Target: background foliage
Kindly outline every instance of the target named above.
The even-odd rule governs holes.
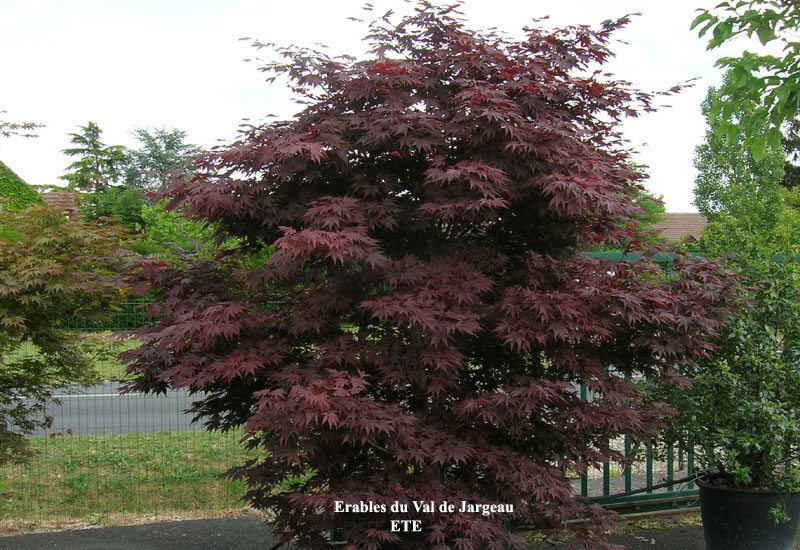
[[[757,161],[764,158],[769,148],[779,149],[781,139],[781,128],[784,122],[793,120],[797,116],[800,99],[800,51],[797,32],[800,27],[800,7],[797,2],[782,0],[737,0],[720,2],[713,10],[701,9],[692,24],[692,28],[699,28],[699,36],[709,35],[708,49],[713,49],[740,36],[757,38],[762,46],[775,45],[783,46],[781,53],[776,55],[745,51],[740,56],[719,58],[716,65],[730,69],[730,77],[719,91],[710,108],[710,117],[715,120],[718,133],[730,142],[743,135],[745,146]],[[748,111],[745,117],[737,122],[736,117],[742,103],[755,100],[755,108]]]
[[[138,148],[126,150],[125,183],[128,187],[153,190],[168,182],[175,172],[184,169],[186,165],[196,153],[196,147],[185,142],[186,133],[180,130],[160,128],[152,129],[137,128],[132,132],[139,144]]]
[[[694,196],[694,206],[712,222],[717,221],[723,213],[733,217],[751,232],[769,232],[774,228],[783,207],[784,194],[780,185],[786,157],[782,147],[769,147],[761,159],[757,160],[745,146],[743,137],[730,141],[719,134],[719,121],[711,117],[711,109],[718,90],[711,86],[702,105],[702,111],[707,121],[705,142],[696,148],[694,166],[699,171],[695,181]],[[747,118],[755,107],[751,101],[740,104],[734,119],[740,121]]]
[[[168,253],[166,246],[155,243],[180,242],[192,249],[202,241],[201,230],[190,222],[181,221],[178,213],[167,212],[155,206],[146,193],[164,184],[173,176],[187,170],[196,151],[194,146],[185,143],[186,132],[175,129],[135,129],[133,133],[140,147],[130,149],[120,146],[107,146],[100,139],[103,130],[91,122],[72,135],[72,141],[77,147],[65,150],[65,154],[79,158],[69,168],[74,171],[61,176],[81,191],[78,200],[82,217],[87,220],[105,219],[105,223],[118,223],[139,235],[137,243],[133,245],[136,250],[145,253]],[[166,236],[163,230],[168,226],[178,232],[174,235]],[[161,225],[147,228],[148,223],[157,222]]]
[[[142,223],[145,228],[141,235],[129,243],[128,248],[137,253],[174,261],[179,261],[187,256],[193,254],[203,259],[210,260],[220,251],[214,240],[214,230],[202,222],[187,218],[179,211],[172,211],[164,209],[166,201],[162,200],[150,205],[143,205],[141,212]],[[235,241],[224,242],[224,247],[229,248],[234,245]]]

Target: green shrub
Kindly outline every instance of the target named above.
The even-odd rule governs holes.
[[[740,233],[735,252],[726,259],[730,268],[736,271],[746,290],[742,292],[741,307],[715,339],[718,348],[712,355],[689,366],[684,373],[691,379],[691,387],[661,387],[654,396],[668,403],[677,413],[667,431],[667,440],[694,450],[697,461],[722,478],[716,482],[735,487],[793,492],[800,489],[800,469],[793,460],[800,452],[800,418],[797,407],[800,402],[800,265],[796,260],[796,250],[765,246],[759,237]]]
[[[82,217],[89,221],[101,218],[112,218],[118,223],[134,231],[142,231],[144,224],[142,213],[145,203],[141,196],[141,190],[127,187],[116,186],[107,188],[103,190],[80,195],[79,200]]]
[[[190,252],[209,251],[204,256],[214,257],[216,247],[213,246],[213,229],[200,222],[186,218],[180,212],[164,210],[165,201],[161,201],[153,205],[144,205],[141,214],[145,229],[144,234],[130,245],[131,249],[141,254],[167,258],[175,256],[179,251]]]

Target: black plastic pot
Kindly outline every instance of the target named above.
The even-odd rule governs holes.
[[[776,492],[718,487],[697,481],[700,492],[700,503],[706,550],[794,550],[800,521],[800,493],[782,494]],[[769,512],[775,505],[784,506],[789,518],[788,522],[776,525]]]

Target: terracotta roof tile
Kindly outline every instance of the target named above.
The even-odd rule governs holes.
[[[687,237],[691,237],[695,240],[699,240],[702,231],[708,223],[707,219],[701,214],[697,213],[666,213],[664,220],[653,225],[653,229],[659,232],[667,239],[671,241],[679,241]]]
[[[56,192],[50,192],[41,194],[43,200],[59,209],[72,220],[76,220],[79,219],[79,215],[78,208],[75,202],[75,197],[74,193],[67,191],[60,191]]]

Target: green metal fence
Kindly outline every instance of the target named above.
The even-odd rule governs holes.
[[[134,299],[127,299],[121,301],[111,316],[105,319],[96,321],[91,321],[79,315],[63,319],[61,323],[62,328],[69,330],[84,331],[126,331],[135,329],[144,325],[147,321],[146,308],[151,302],[146,300]]]
[[[663,452],[660,460],[656,460],[653,446],[647,445],[644,450],[644,471],[640,473],[629,466],[615,474],[607,463],[601,471],[582,475],[579,482],[580,494],[602,505],[623,514],[674,512],[698,508],[699,492],[694,483],[690,482],[654,489],[654,485],[670,483],[688,476],[695,472],[694,454],[686,450],[669,447]],[[588,257],[616,262],[640,259],[641,254],[617,251],[584,253]],[[652,261],[666,267],[675,257],[675,253],[660,253],[653,256]],[[626,458],[633,458],[633,449],[638,447],[626,436],[621,443]],[[585,386],[580,388],[581,399],[588,399]],[[698,253],[688,253],[694,257],[703,257]],[[627,494],[641,489],[645,490],[634,494]]]
[[[605,463],[601,470],[582,474],[575,489],[580,491],[581,495],[621,514],[645,514],[683,511],[698,508],[699,491],[693,482],[677,483],[673,482],[689,476],[695,472],[694,455],[690,452],[668,445],[658,457],[653,446],[647,443],[642,450],[628,436],[618,442],[626,458],[644,459],[637,468],[628,466],[619,471],[612,471],[612,465]],[[583,400],[588,400],[586,388],[581,386],[580,395]],[[667,484],[659,489],[654,487]]]
[[[625,467],[621,473],[613,473],[608,464],[604,465],[600,476],[593,480],[589,474],[583,474],[580,479],[580,493],[593,501],[622,514],[632,514],[662,512],[670,511],[675,512],[698,508],[699,492],[692,481],[671,485],[675,481],[694,473],[694,464],[692,455],[673,448],[668,448],[664,461],[657,461],[652,455],[652,447],[647,445],[643,473],[636,473],[632,467]],[[632,443],[625,437],[624,444],[626,457],[630,455]],[[670,485],[655,490],[654,485],[661,485],[665,483]]]

